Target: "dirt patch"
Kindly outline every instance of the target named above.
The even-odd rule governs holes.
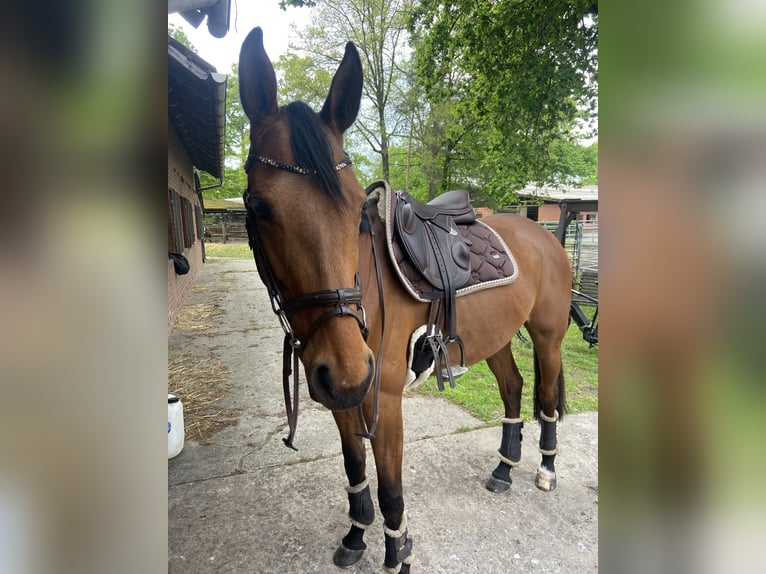
[[[588,384],[584,385],[579,389],[579,393],[583,395],[587,395],[594,396],[598,395],[598,387],[594,385],[586,385]]]
[[[235,410],[226,408],[221,403],[234,386],[229,382],[230,369],[211,355],[202,358],[187,354],[171,359],[168,364],[168,391],[178,396],[182,401],[184,410],[185,440],[193,440],[201,444],[210,444],[209,439],[220,430],[237,422],[238,414]]]

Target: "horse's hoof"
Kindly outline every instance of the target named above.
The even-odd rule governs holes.
[[[494,493],[501,493],[506,492],[510,489],[511,483],[510,481],[501,480],[491,475],[487,481],[485,485],[488,490]]]
[[[537,488],[543,491],[551,491],[555,489],[557,484],[557,477],[555,472],[541,466],[538,468],[535,480],[535,484]]]
[[[336,550],[333,557],[333,561],[335,565],[341,568],[350,568],[362,559],[366,547],[357,550],[346,548],[342,543]]]

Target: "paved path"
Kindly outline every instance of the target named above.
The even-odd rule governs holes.
[[[188,440],[181,454],[168,462],[169,530],[169,573],[343,573],[331,563],[333,551],[348,527],[345,481],[339,436],[329,411],[309,399],[304,382],[296,441],[297,453],[281,445],[286,429],[281,383],[281,332],[252,261],[213,259],[207,262],[186,305],[213,305],[218,313],[207,329],[176,329],[169,339],[169,359],[182,356],[209,357],[228,367],[231,390],[222,402],[225,413],[236,418],[236,424],[220,430],[205,446]],[[445,399],[408,395],[403,402],[405,426],[404,496],[415,553],[414,573],[591,572],[598,570],[598,446],[596,413],[567,416],[559,427],[558,488],[549,494],[537,490],[533,483],[539,457],[536,446],[539,436],[538,424],[525,424],[522,465],[513,472],[514,483],[509,493],[493,496],[482,485],[495,465],[501,428],[481,428],[481,422]],[[384,554],[382,520],[376,504],[377,519],[367,534],[368,549],[362,561],[346,572],[381,573]],[[374,500],[376,485],[372,452],[367,460]]]

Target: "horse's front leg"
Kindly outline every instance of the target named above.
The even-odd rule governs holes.
[[[347,568],[355,564],[361,559],[366,547],[363,539],[365,530],[374,521],[374,509],[370,493],[370,489],[366,476],[366,450],[361,438],[358,434],[360,430],[357,411],[353,410],[333,412],[340,434],[341,438],[345,469],[349,484],[346,488],[349,502],[349,514],[351,525],[349,532],[342,540],[334,555],[333,560],[336,566]]]
[[[490,476],[486,484],[487,489],[496,493],[507,492],[512,484],[511,469],[520,464],[523,422],[520,416],[520,408],[523,379],[515,362],[510,343],[487,359],[487,364],[496,377],[505,410],[505,416],[502,427],[502,439],[500,448],[498,452],[500,460],[497,466]]]
[[[384,571],[392,573],[409,573],[412,560],[412,540],[408,535],[402,488],[403,421],[402,421],[401,394],[385,394],[381,392],[380,399],[380,414],[378,427],[372,443],[378,473],[378,498],[380,510],[384,517],[385,550]]]

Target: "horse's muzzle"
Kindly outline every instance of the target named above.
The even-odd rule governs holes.
[[[367,363],[368,367],[366,377],[355,386],[344,380],[338,381],[332,369],[327,364],[319,364],[313,366],[308,378],[309,393],[312,399],[322,404],[333,411],[345,410],[359,406],[364,400],[369,390],[374,374],[374,358],[370,352]]]

